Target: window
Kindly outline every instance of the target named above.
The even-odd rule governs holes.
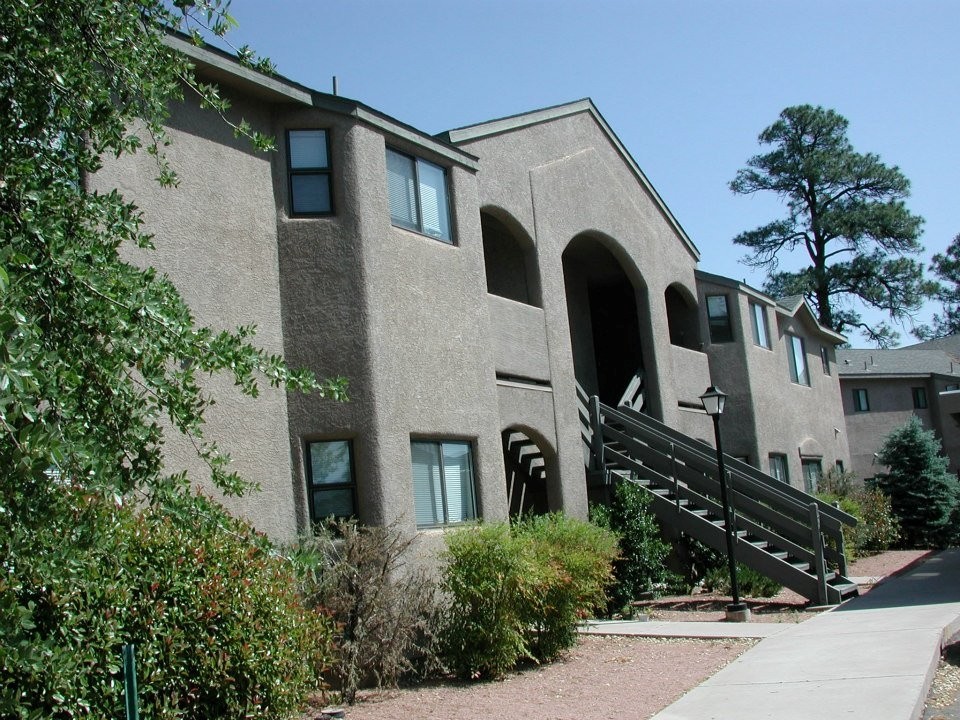
[[[446,171],[441,167],[427,161],[402,154],[388,148],[386,152],[387,166],[387,181],[391,220],[394,225],[413,230],[452,244],[446,183]]]
[[[831,375],[829,352],[826,346],[820,345],[820,356],[822,365],[823,373],[826,375]]]
[[[817,459],[804,459],[801,461],[804,480],[804,488],[807,493],[811,494],[816,493],[820,481],[822,477],[822,467],[821,460]]]
[[[869,402],[867,389],[857,388],[852,390],[853,396],[854,411],[859,412],[865,412],[869,411]]]
[[[948,392],[960,390],[960,385],[956,384],[949,384],[945,386],[945,391]]]
[[[723,295],[712,295],[706,297],[707,305],[707,311],[711,342],[716,343],[731,342],[733,337],[727,302],[727,296]]]
[[[331,516],[345,518],[355,515],[355,484],[352,457],[352,443],[346,439],[334,441],[314,441],[307,444],[307,464],[310,516],[312,522],[318,522]]]
[[[761,347],[769,349],[770,347],[769,336],[767,324],[766,310],[761,304],[751,302],[750,307],[752,323],[754,343]]]
[[[840,458],[835,461],[835,466],[837,473],[842,474],[845,472],[845,468],[844,463]]]
[[[803,340],[795,335],[787,334],[786,336],[791,380],[795,383],[810,386],[810,381],[806,358],[805,348]]]
[[[789,480],[786,455],[781,454],[769,454],[769,473],[774,479],[788,484]]]
[[[411,447],[415,513],[417,527],[427,527],[460,522],[477,517],[474,487],[471,445],[466,442],[445,442],[413,441]]]
[[[288,173],[292,215],[327,215],[332,213],[331,173],[329,161],[329,152],[327,130],[288,130],[287,138]]]
[[[927,400],[926,389],[923,387],[913,387],[912,389],[913,405],[915,409],[927,409],[928,405]]]

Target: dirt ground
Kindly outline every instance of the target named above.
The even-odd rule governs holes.
[[[756,642],[749,640],[698,640],[584,636],[564,660],[548,665],[521,670],[498,682],[472,683],[445,682],[405,689],[365,693],[358,704],[344,709],[347,720],[383,720],[407,717],[459,720],[507,716],[515,720],[592,720],[651,717],[736,658]],[[722,620],[728,599],[697,595],[652,601],[642,609],[654,619],[695,622]],[[772,599],[749,600],[754,622],[801,622],[817,613],[807,610],[808,602],[793,592],[783,591]],[[857,561],[850,566],[850,577],[880,578],[897,572],[923,558],[925,551],[893,551]],[[318,707],[303,716],[303,720],[314,720],[328,717]],[[868,592],[873,583],[861,586],[861,592]]]

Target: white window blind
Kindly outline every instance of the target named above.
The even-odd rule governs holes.
[[[395,223],[406,227],[419,228],[419,217],[417,211],[415,188],[415,171],[413,159],[387,149],[387,180],[391,219]]]

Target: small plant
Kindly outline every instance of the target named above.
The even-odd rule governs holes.
[[[524,658],[549,662],[575,643],[577,623],[606,603],[605,589],[610,580],[617,541],[611,532],[559,514],[529,518],[512,527],[501,523],[479,525],[448,534],[447,563],[443,585],[451,602],[442,638],[447,667],[464,678],[495,678],[503,675]]]
[[[641,593],[652,591],[656,586],[676,584],[678,578],[665,566],[672,547],[663,539],[658,521],[650,509],[651,499],[644,489],[630,482],[621,482],[614,487],[612,500],[609,505],[597,504],[591,507],[591,518],[598,526],[610,529],[618,536],[620,552],[614,563],[615,582],[609,591],[610,609],[620,608],[639,598]]]
[[[329,612],[338,627],[336,658],[332,668],[332,678],[346,703],[354,704],[358,690],[370,681],[377,687],[396,686],[402,676],[425,676],[437,667],[435,630],[438,613],[436,598],[436,581],[421,569],[412,569],[404,564],[414,537],[403,537],[396,526],[378,527],[361,526],[351,521],[333,521],[318,528],[316,536],[301,540],[294,552],[304,593],[311,605]]]
[[[816,496],[825,502],[838,505],[840,509],[856,517],[858,521],[856,527],[843,527],[847,561],[889,549],[899,538],[898,523],[892,512],[890,500],[884,493],[876,489],[857,484],[852,473],[831,470],[821,484],[821,492]]]
[[[737,578],[740,592],[743,597],[760,597],[769,598],[777,594],[783,588],[779,584],[750,567],[737,563]],[[732,591],[730,580],[728,563],[724,557],[722,564],[708,570],[704,579],[704,585],[716,593],[722,595],[729,595]]]

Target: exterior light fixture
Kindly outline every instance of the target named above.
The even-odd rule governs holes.
[[[740,597],[735,554],[735,541],[734,512],[729,500],[727,479],[719,425],[719,419],[724,410],[727,395],[712,384],[700,398],[705,411],[713,419],[717,456],[717,461],[725,530],[732,599],[732,603],[726,607],[726,616],[729,621],[749,621],[750,611],[746,604],[741,601]]]

